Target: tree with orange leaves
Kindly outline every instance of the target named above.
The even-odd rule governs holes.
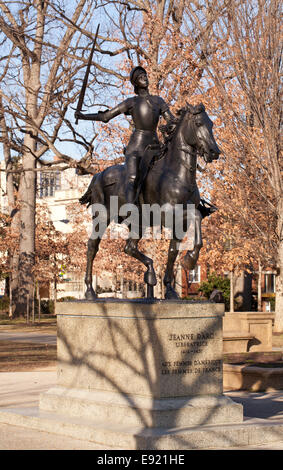
[[[214,199],[220,208],[216,219],[218,223],[208,228],[212,231],[209,243],[218,247],[221,254],[221,263],[231,269],[237,266],[245,266],[261,262],[263,266],[275,267],[276,273],[275,331],[283,331],[283,201],[281,139],[280,130],[282,125],[281,90],[280,78],[282,58],[281,37],[280,2],[276,0],[258,0],[254,2],[244,1],[219,2],[212,4],[204,1],[204,6],[217,12],[222,8],[222,15],[216,17],[209,44],[204,40],[197,45],[194,52],[202,59],[207,75],[206,89],[208,102],[217,116],[220,125],[218,139],[222,145],[224,156],[212,176]],[[195,31],[202,32],[202,24],[199,16],[195,15],[191,17]],[[225,243],[229,245],[229,250],[224,250]]]

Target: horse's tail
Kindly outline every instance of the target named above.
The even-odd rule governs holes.
[[[81,198],[79,198],[80,205],[81,204],[87,204],[87,208],[88,207],[91,205],[92,201],[92,193],[95,182],[99,173],[95,175],[94,175],[86,191]]]

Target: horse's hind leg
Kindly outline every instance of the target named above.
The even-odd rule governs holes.
[[[183,259],[182,264],[185,269],[192,270],[194,269],[197,263],[199,256],[200,251],[203,245],[201,228],[202,216],[199,210],[196,209],[195,214],[195,235],[194,246],[193,250],[188,250],[186,254]]]
[[[172,283],[174,279],[174,264],[176,260],[178,253],[178,244],[179,242],[175,239],[171,239],[169,247],[168,256],[168,258],[166,270],[163,282],[166,288],[165,297],[165,299],[178,299],[179,297],[177,293],[173,287],[172,288]]]
[[[95,257],[98,251],[101,238],[98,238],[94,239],[90,238],[88,241],[87,258],[87,265],[86,269],[85,282],[87,289],[85,294],[85,298],[88,300],[95,300],[97,297],[92,285],[93,279],[92,273],[93,263]]]
[[[138,244],[140,239],[129,238],[126,243],[124,250],[126,254],[133,257],[143,263],[147,268],[147,270],[144,275],[144,280],[147,285],[147,298],[154,298],[153,292],[153,288],[157,283],[155,272],[153,266],[153,260],[142,253],[138,249]]]

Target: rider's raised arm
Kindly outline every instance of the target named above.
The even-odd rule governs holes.
[[[132,101],[130,97],[124,101],[113,108],[105,111],[99,111],[98,113],[90,114],[85,114],[76,112],[75,115],[76,118],[86,120],[101,121],[105,123],[106,123],[113,118],[121,114],[129,114],[132,105]]]

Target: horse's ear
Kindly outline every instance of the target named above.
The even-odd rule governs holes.
[[[194,108],[191,104],[186,101],[186,105],[188,105],[186,107],[188,111],[190,111],[192,114],[194,112]]]
[[[179,109],[176,111],[177,116],[182,116],[182,115],[186,110],[187,109],[183,107]]]
[[[195,115],[196,114],[198,114],[205,111],[205,105],[204,107],[203,103],[197,104],[196,106],[190,105],[188,102],[187,104],[187,108],[191,113]]]

